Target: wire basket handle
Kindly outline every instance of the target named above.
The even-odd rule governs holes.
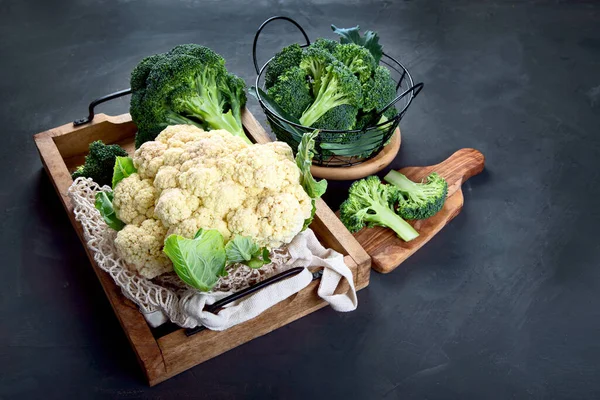
[[[296,26],[303,36],[306,41],[306,45],[310,45],[310,41],[306,33],[299,23],[292,19],[288,17],[282,16],[273,16],[264,21],[260,26],[257,31],[254,38],[253,45],[252,53],[253,57],[253,61],[257,75],[261,72],[258,64],[256,52],[258,39],[261,32],[270,22],[277,20],[284,20],[289,22]]]
[[[403,98],[410,93],[413,93],[409,101],[399,113],[398,115],[402,115],[408,108],[412,102],[415,97],[420,93],[424,86],[423,82],[414,85],[399,95],[382,109],[376,116],[377,121],[383,113],[384,114],[389,108],[394,106],[399,100]]]

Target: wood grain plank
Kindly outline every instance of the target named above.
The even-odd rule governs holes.
[[[434,216],[425,220],[409,221],[419,233],[419,237],[409,242],[405,242],[397,237],[392,230],[380,227],[365,228],[353,235],[371,257],[373,269],[384,274],[392,271],[426,243],[457,215],[462,208],[464,199],[461,190],[461,186],[466,180],[482,171],[485,163],[484,156],[478,151],[474,149],[461,149],[439,164],[422,167],[409,167],[399,170],[413,181],[420,181],[431,173],[436,172],[448,181],[448,196],[442,210]]]

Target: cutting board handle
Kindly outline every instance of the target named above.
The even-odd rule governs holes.
[[[434,166],[434,170],[440,175],[445,177],[448,181],[452,182],[457,181],[464,182],[473,176],[479,174],[484,169],[485,159],[481,152],[475,149],[469,148],[464,148],[457,151],[444,161]]]

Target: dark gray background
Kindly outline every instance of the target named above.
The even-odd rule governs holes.
[[[261,0],[244,3],[240,1],[0,1],[0,135],[2,276],[0,280],[0,398],[279,398],[414,399],[600,398],[600,275],[598,234],[600,93],[600,4],[593,2],[545,2],[439,1],[372,2],[318,0],[299,4]],[[229,69],[251,84],[255,76],[251,61],[251,44],[255,30],[263,20],[275,13],[295,17],[312,37],[333,37],[328,25],[347,27],[356,24],[379,31],[385,50],[400,59],[425,87],[402,122],[403,146],[394,166],[435,164],[461,147],[476,147],[486,155],[486,171],[464,185],[465,209],[448,227],[391,275],[372,274],[370,286],[359,294],[359,310],[345,315],[324,309],[184,373],[152,389],[146,387],[135,358],[39,160],[31,135],[84,116],[90,99],[128,86],[129,71],[142,57],[191,41],[209,46],[226,57]],[[260,46],[262,60],[301,36],[282,23],[267,28]],[[325,199],[335,208],[345,195],[346,184],[332,184]],[[100,107],[110,115],[128,111],[127,99]],[[254,99],[249,100],[249,108],[265,121]]]

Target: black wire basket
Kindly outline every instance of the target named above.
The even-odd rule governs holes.
[[[397,97],[377,114],[382,115],[391,107],[396,107],[398,112],[396,116],[378,125],[355,130],[320,130],[315,140],[315,155],[313,159],[314,164],[326,167],[347,167],[361,163],[374,157],[381,151],[390,140],[399,124],[415,97],[419,94],[423,87],[423,83],[414,84],[413,80],[409,72],[402,64],[392,57],[384,53],[380,62],[389,69],[396,84]],[[261,96],[261,90],[256,90],[255,95],[258,100],[277,139],[286,142],[295,150],[304,133],[315,129],[287,120],[273,111]],[[273,57],[268,60],[260,69],[256,54],[258,38],[263,29],[271,22],[277,20],[284,20],[290,22],[300,30],[306,42],[302,47],[310,46],[310,41],[304,29],[295,21],[289,17],[279,16],[274,16],[263,22],[256,32],[253,44],[253,61],[257,75],[255,87],[265,90],[264,73]]]

